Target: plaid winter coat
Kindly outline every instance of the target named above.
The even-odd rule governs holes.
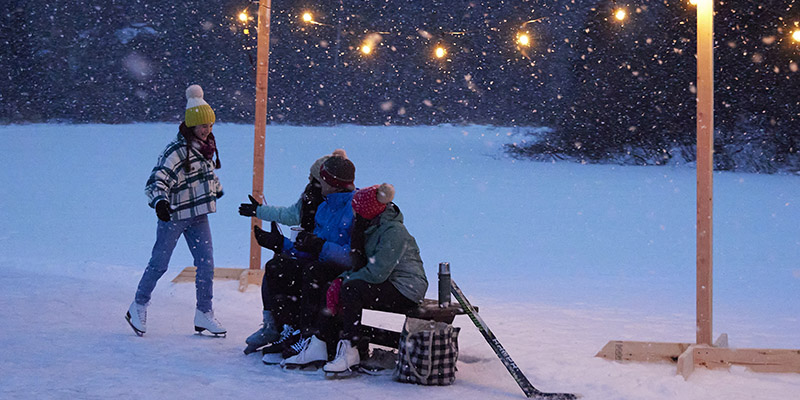
[[[216,199],[222,195],[222,187],[214,171],[215,165],[213,161],[205,159],[196,148],[192,148],[189,153],[187,161],[187,144],[185,138],[179,133],[176,139],[169,143],[159,157],[156,165],[153,169],[145,187],[145,193],[149,199],[149,204],[153,209],[160,200],[167,200],[172,210],[171,216],[172,220],[182,220],[205,214],[216,212]],[[190,171],[186,171],[185,162],[189,163]]]

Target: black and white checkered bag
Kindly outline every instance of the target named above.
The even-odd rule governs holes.
[[[393,377],[400,382],[415,383],[425,385],[448,385],[454,383],[458,353],[458,344],[457,340],[460,329],[447,323],[430,321],[407,317],[401,336],[398,349],[398,363]]]

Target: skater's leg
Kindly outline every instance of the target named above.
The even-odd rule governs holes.
[[[342,308],[341,314],[342,324],[342,338],[357,344],[360,339],[360,323],[363,309],[382,304],[381,308],[400,313],[406,313],[418,305],[400,293],[391,282],[387,281],[380,284],[373,284],[360,280],[352,280],[343,284],[340,296]]]
[[[197,309],[204,313],[212,310],[213,286],[214,265],[213,252],[213,247],[211,233],[207,215],[204,214],[191,219],[191,222],[186,229],[184,236],[190,251],[193,256],[196,273],[195,283],[196,287]]]
[[[167,222],[158,220],[156,235],[156,241],[152,250],[151,257],[147,266],[139,283],[135,297],[135,303],[142,305],[147,304],[150,300],[152,292],[155,287],[157,282],[167,270],[170,259],[177,242],[184,230],[186,225],[186,220],[172,221]]]
[[[265,310],[271,310],[278,325],[288,324],[296,327],[299,319],[300,284],[302,271],[298,260],[280,255],[266,263],[262,288],[266,286],[266,291],[262,289],[262,302]]]

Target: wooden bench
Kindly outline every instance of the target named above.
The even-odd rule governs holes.
[[[438,301],[433,299],[424,299],[421,306],[403,315],[410,317],[439,322],[452,323],[456,315],[461,315],[466,313],[458,302],[451,302],[448,307],[439,307]],[[401,336],[401,332],[374,327],[362,324],[361,328],[363,337],[369,338],[369,343],[392,348],[397,348]],[[368,308],[369,310],[399,314],[395,312],[379,308]]]

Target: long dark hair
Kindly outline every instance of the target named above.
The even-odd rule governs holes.
[[[187,149],[187,158],[184,162],[184,170],[189,173],[190,169],[190,150],[192,142],[197,139],[194,133],[194,128],[187,127],[185,121],[180,124],[179,129],[179,133],[183,136],[186,141]],[[216,147],[214,133],[210,133],[207,139],[207,141],[213,145],[215,151],[216,157],[215,166],[216,170],[221,168],[221,163],[219,157],[219,153]]]
[[[358,270],[366,265],[368,262],[365,249],[365,244],[366,240],[365,233],[366,228],[369,227],[372,221],[365,218],[356,213],[354,217],[350,239],[350,245],[351,249],[350,253],[351,265],[354,270]]]

